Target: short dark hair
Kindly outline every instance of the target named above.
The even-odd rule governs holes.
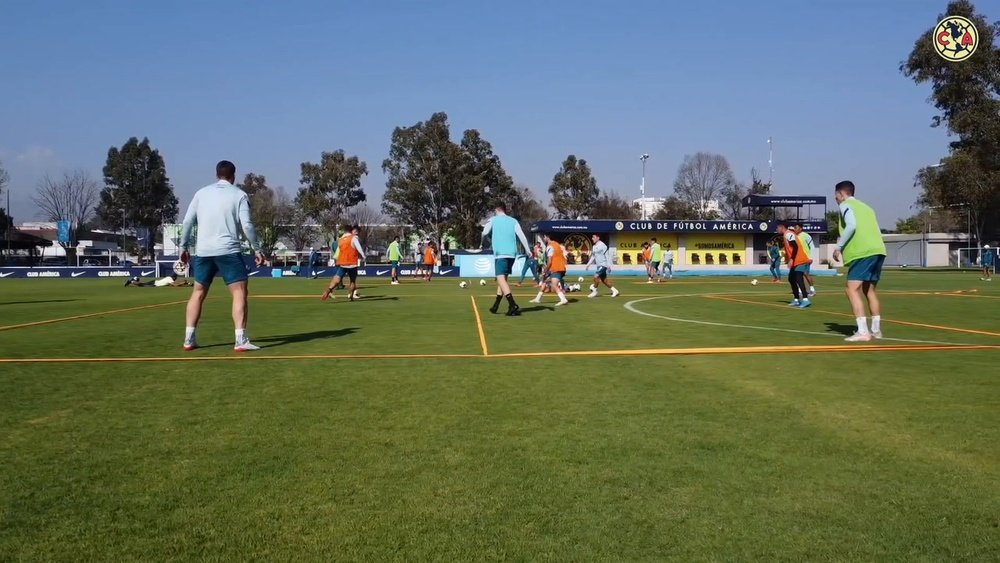
[[[498,201],[495,206],[495,209],[499,210],[505,213],[507,213],[507,206],[504,202],[500,202]]]
[[[231,162],[227,160],[223,160],[218,162],[216,168],[216,178],[235,178],[236,170],[235,165]]]
[[[652,237],[651,240],[652,242],[656,242],[657,241],[656,237]]]
[[[835,187],[835,191],[843,192],[850,196],[855,196],[855,186],[852,181],[846,180],[837,183]]]
[[[399,241],[400,237],[399,235],[395,235],[393,240]]]
[[[348,223],[346,223],[342,225],[342,227],[345,232],[349,232],[353,230],[354,226]]]
[[[779,222],[778,222],[777,226],[778,228],[782,228],[782,227],[787,229],[788,227],[788,223],[783,221]]]

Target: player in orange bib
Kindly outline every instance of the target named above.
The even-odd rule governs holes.
[[[357,236],[360,229],[356,226],[344,225],[345,233],[338,241],[338,247],[335,273],[329,285],[320,298],[325,301],[330,298],[333,291],[344,277],[349,277],[348,291],[350,300],[358,299],[356,282],[359,264],[365,254]]]
[[[811,262],[809,255],[802,242],[795,233],[786,223],[779,223],[777,231],[782,237],[789,271],[788,278],[792,289],[793,299],[789,306],[804,308],[811,306],[805,279],[805,272]]]
[[[546,245],[546,254],[547,258],[544,272],[548,274],[548,278],[552,291],[558,294],[559,301],[555,306],[561,306],[569,303],[562,288],[562,283],[566,273],[567,269],[566,251],[560,243],[551,239],[550,234],[546,234],[542,237]],[[540,303],[545,291],[540,291],[535,299],[531,300],[532,303]]]
[[[426,273],[425,280],[430,282],[433,272],[437,259],[437,254],[436,243],[430,241],[424,249],[423,263]]]

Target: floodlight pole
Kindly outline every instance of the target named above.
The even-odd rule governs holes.
[[[640,157],[642,168],[642,177],[640,187],[640,197],[641,219],[646,220],[645,191],[645,172],[646,160],[648,160],[651,155],[644,153]]]
[[[769,167],[769,180],[768,184],[773,186],[773,149],[772,138],[768,137],[767,141],[769,149],[769,157],[768,161]]]

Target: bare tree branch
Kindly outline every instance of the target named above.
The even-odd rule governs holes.
[[[70,172],[64,172],[61,178],[55,179],[46,174],[39,183],[36,193],[31,199],[38,209],[38,217],[43,220],[52,221],[69,220],[71,228],[71,233],[75,240],[79,229],[93,217],[99,194],[99,185],[84,170],[75,170]]]

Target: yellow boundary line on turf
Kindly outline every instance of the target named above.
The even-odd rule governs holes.
[[[12,325],[0,326],[0,331],[10,330],[57,323],[113,314],[156,308],[186,303],[187,300],[133,307],[86,314],[47,320]]]
[[[283,361],[308,360],[379,360],[432,359],[489,359],[504,358],[508,359],[527,358],[605,356],[661,356],[775,354],[774,346],[758,346],[754,347],[729,347],[617,350],[598,350],[504,353],[486,356],[475,354],[409,354],[391,355],[369,354],[339,355],[266,355],[242,354],[227,356],[199,356],[195,354],[178,357],[60,358],[0,358],[0,364],[75,363],[93,363],[104,362],[125,363],[148,362],[239,361],[266,360]],[[841,353],[868,352],[952,351],[1000,350],[1000,345],[817,345],[782,347],[780,352],[795,353],[818,353],[822,352]]]
[[[478,309],[474,296],[470,296],[474,313],[480,342],[483,354],[483,356],[489,356],[486,338],[480,315]]]
[[[883,319],[883,322],[902,325],[971,334],[1000,337],[1000,333],[985,331],[920,323],[890,319]],[[707,294],[701,296],[703,298],[740,303],[771,307],[788,308],[786,305],[773,304],[716,295]],[[844,313],[811,308],[817,312],[838,316],[853,318],[853,315]]]

